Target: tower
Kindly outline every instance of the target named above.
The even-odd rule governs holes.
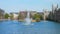
[[[54,13],[58,8],[58,4],[53,5],[52,3],[52,9],[53,15]]]

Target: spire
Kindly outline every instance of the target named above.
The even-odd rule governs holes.
[[[52,5],[52,11],[54,14],[54,8],[55,8],[53,4]]]
[[[54,4],[56,5],[52,4],[52,12],[54,13],[56,9],[57,11],[58,5],[59,4]]]

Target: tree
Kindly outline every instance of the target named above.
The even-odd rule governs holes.
[[[5,19],[8,19],[9,15],[7,12],[5,15]]]
[[[37,13],[37,14],[34,15],[33,18],[35,20],[38,22],[42,19],[42,15],[41,15]]]
[[[43,15],[40,15],[40,19],[43,20]]]
[[[41,18],[42,20],[42,15],[38,14],[35,14],[33,17],[33,19],[39,18],[40,19]]]

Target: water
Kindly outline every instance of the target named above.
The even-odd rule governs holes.
[[[60,34],[60,23],[49,21],[43,22],[45,21],[36,22],[32,23],[35,25],[23,25],[23,22],[20,22],[16,20],[11,21],[13,20],[6,20],[4,21],[0,21],[0,34]]]

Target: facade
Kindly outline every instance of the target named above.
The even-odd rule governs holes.
[[[34,11],[21,11],[19,12],[20,16],[20,17],[25,18],[27,17],[27,15],[28,12],[31,14],[29,15],[31,19],[34,15],[35,14],[38,12]]]
[[[52,13],[51,11],[48,18],[51,20],[55,21],[60,22],[60,8],[58,8],[58,5],[54,7],[52,7]]]
[[[60,22],[60,8],[56,11],[55,11],[54,15],[53,19],[54,17],[54,21],[56,21]]]
[[[30,18],[31,18],[38,12],[35,11],[30,11]]]
[[[14,12],[10,13],[10,19],[14,19],[14,20],[18,19],[18,14],[19,13]]]
[[[26,17],[27,17],[27,11],[20,11],[18,16],[18,20],[22,22],[24,22]]]
[[[0,19],[4,19],[4,10],[0,9]]]
[[[15,20],[18,19],[18,14],[14,13],[13,16],[15,17],[13,17]]]
[[[25,19],[27,15],[27,11],[20,11],[19,14],[20,15],[19,19]]]

